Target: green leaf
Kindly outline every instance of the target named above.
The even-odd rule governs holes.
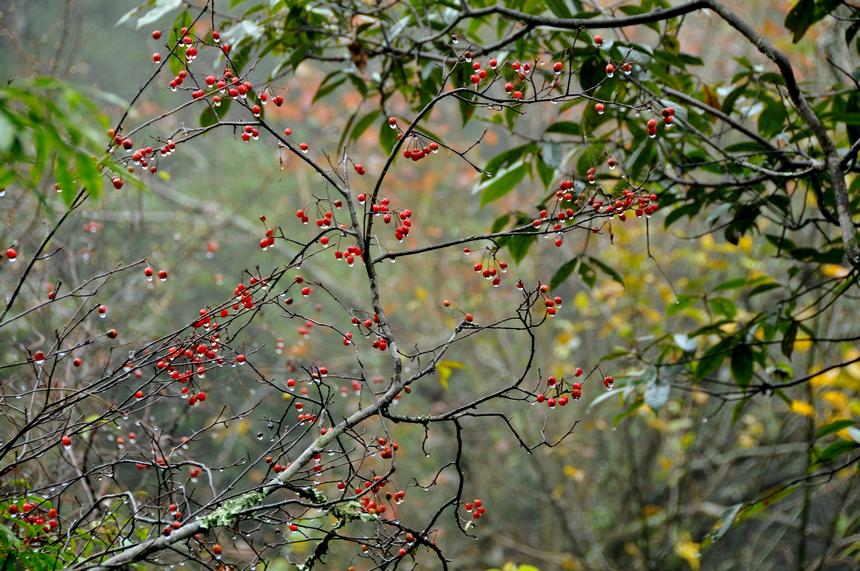
[[[562,166],[563,156],[562,145],[554,142],[548,142],[540,145],[541,152],[538,158],[551,167],[555,168],[559,168]]]
[[[327,75],[322,81],[312,99],[312,103],[314,103],[320,99],[331,93],[346,81],[347,77],[338,77],[343,73],[338,70]]]
[[[588,260],[611,278],[623,286],[625,285],[623,278],[616,270],[599,260],[593,257],[588,256]]]
[[[574,15],[564,0],[546,0],[546,4],[550,11],[556,16],[560,18],[570,18]]]
[[[485,173],[482,175],[481,182],[485,182],[498,175],[501,170],[513,164],[522,158],[528,151],[533,151],[535,147],[533,143],[529,143],[524,145],[509,149],[497,155],[488,161],[484,167]]]
[[[381,147],[386,155],[390,154],[397,141],[397,135],[394,129],[391,128],[387,121],[382,121],[380,126],[379,139],[379,143]]]
[[[719,291],[735,289],[749,284],[749,279],[742,277],[728,280],[720,284],[714,288],[714,291]]]
[[[492,233],[500,232],[504,228],[506,227],[509,222],[511,218],[511,214],[504,214],[496,219],[493,223],[491,230]]]
[[[606,63],[596,56],[585,60],[582,64],[580,70],[580,84],[585,92],[592,90],[606,78],[606,73],[605,69]]]
[[[124,13],[116,23],[115,26],[120,26],[129,21],[130,19],[138,14],[144,6],[144,5],[135,6],[135,7]]]
[[[739,524],[748,519],[754,517],[765,510],[772,507],[777,503],[788,497],[799,488],[796,484],[787,486],[778,486],[767,491],[763,494],[764,498],[758,501],[746,504],[742,507],[735,519],[735,525]]]
[[[858,448],[858,443],[854,441],[840,440],[831,444],[818,454],[816,459],[817,463],[829,463],[844,454],[857,448]]]
[[[554,289],[568,279],[570,276],[576,269],[580,261],[578,257],[566,262],[556,270],[550,281],[550,288]]]
[[[724,113],[731,114],[737,101],[745,92],[748,86],[748,83],[744,83],[730,92],[723,100],[721,108]]]
[[[750,346],[746,344],[739,344],[732,350],[731,359],[731,370],[737,384],[742,388],[748,387],[753,375],[753,359],[754,355]]]
[[[589,288],[593,288],[596,282],[596,273],[592,267],[582,262],[578,268],[578,272],[583,280]]]
[[[816,439],[824,438],[823,437],[840,431],[844,429],[855,425],[855,421],[848,419],[838,419],[820,428],[816,434]]]
[[[652,368],[647,376],[648,380],[644,394],[644,400],[647,405],[656,412],[668,402],[671,390],[670,383],[658,376],[656,368]]]
[[[537,241],[537,237],[533,235],[514,235],[506,237],[504,240],[499,240],[499,242],[502,246],[507,247],[514,261],[518,264],[524,258],[532,244]]]
[[[525,165],[523,161],[518,161],[513,164],[488,181],[481,184],[477,189],[481,192],[480,205],[484,206],[504,196],[513,190],[516,186],[524,177],[526,173]]]
[[[137,28],[139,29],[155,22],[170,12],[180,7],[182,3],[182,0],[156,0],[154,8],[139,18],[137,24]]]
[[[801,39],[811,25],[816,21],[815,0],[799,0],[795,6],[788,12],[785,22],[785,27],[793,32],[793,42],[796,43]]]
[[[90,197],[96,199],[101,195],[102,187],[102,181],[95,160],[91,157],[81,154],[77,154],[76,161],[77,171],[80,185],[86,189]]]
[[[782,287],[780,284],[772,282],[767,282],[756,286],[750,290],[747,294],[748,297],[752,297],[768,291]]]
[[[737,313],[737,309],[735,303],[731,299],[723,297],[713,297],[708,300],[708,304],[712,311],[729,319],[733,319]]]
[[[735,337],[727,337],[706,351],[696,365],[695,376],[696,380],[700,380],[708,376],[719,368],[736,341]]]
[[[768,97],[763,97],[759,100],[764,104],[764,108],[758,119],[758,129],[765,136],[772,136],[780,133],[783,129],[787,119],[787,113],[785,107],[779,102]]]
[[[8,152],[15,140],[15,127],[4,112],[0,111],[0,151]]]
[[[699,212],[703,204],[701,201],[695,201],[679,207],[671,211],[664,219],[664,227],[667,228],[673,223],[684,216],[687,216],[691,218]]]
[[[719,527],[715,524],[713,532],[708,535],[702,543],[702,547],[708,547],[713,543],[721,539],[729,530],[732,527],[737,515],[744,504],[743,503],[739,503],[726,510],[718,521]]]
[[[787,358],[791,358],[799,326],[799,322],[792,320],[786,330],[781,343],[781,351]]]
[[[208,127],[217,124],[220,120],[224,118],[229,110],[232,99],[228,97],[223,98],[220,106],[216,107],[214,105],[205,107],[200,116],[199,121],[201,127]]]
[[[355,124],[350,135],[350,139],[353,141],[357,140],[377,119],[381,113],[379,110],[373,110],[360,118]]]
[[[575,136],[580,136],[580,129],[578,124],[570,121],[559,121],[546,128],[545,133],[558,133]]]
[[[57,181],[61,188],[61,196],[66,206],[71,206],[77,193],[74,179],[68,169],[65,157],[59,156],[56,160],[54,172]]]
[[[184,27],[189,28],[193,20],[189,12],[184,9],[173,22],[168,45],[171,47],[176,46],[181,39],[179,32]],[[178,75],[181,70],[184,69],[184,58],[179,54],[180,48],[176,48],[173,56],[168,56],[168,65],[171,71],[174,76]]]
[[[535,165],[539,176],[544,186],[548,188],[555,176],[556,169],[546,163],[542,155],[536,158]]]

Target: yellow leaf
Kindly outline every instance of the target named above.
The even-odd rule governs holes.
[[[642,514],[645,518],[649,518],[654,516],[662,512],[663,509],[660,505],[649,504],[642,507]]]
[[[812,417],[814,416],[814,407],[809,403],[805,401],[793,400],[790,406],[790,410],[796,414],[803,416]]]
[[[243,419],[238,422],[236,426],[236,430],[238,434],[242,435],[247,434],[250,430],[250,423],[246,420]]]
[[[832,407],[839,410],[847,410],[848,406],[848,397],[843,392],[830,390],[821,394],[821,399],[823,400]]]
[[[850,270],[846,267],[840,265],[834,264],[826,264],[822,266],[821,270],[824,275],[828,277],[837,278],[844,278],[849,274]]]
[[[446,391],[449,385],[449,380],[454,369],[464,369],[464,364],[460,362],[448,360],[443,360],[438,363],[436,367],[438,374],[439,382]]]
[[[812,342],[808,335],[799,335],[794,344],[794,350],[797,352],[805,352],[809,350],[812,346]]]
[[[845,367],[845,371],[852,377],[855,379],[860,379],[860,363],[856,362]],[[852,347],[843,352],[843,356],[846,361],[851,361],[860,357],[860,351]]]
[[[698,571],[700,567],[700,544],[691,540],[689,534],[686,534],[675,544],[674,549],[676,555],[685,560],[693,571]]]
[[[575,481],[580,482],[585,481],[585,475],[584,471],[575,467],[571,465],[564,465],[563,472],[566,477]]]

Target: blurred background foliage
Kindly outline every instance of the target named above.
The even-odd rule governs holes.
[[[514,277],[555,281],[566,308],[537,337],[542,374],[564,375],[598,364],[618,379],[616,392],[587,390],[581,402],[548,414],[544,407],[502,406],[516,427],[531,438],[562,433],[572,420],[580,420],[574,434],[556,447],[526,454],[500,423],[464,421],[470,433],[465,461],[469,495],[483,498],[489,510],[472,540],[443,522],[439,538],[459,569],[787,569],[849,569],[860,556],[856,465],[810,482],[803,478],[857,456],[860,377],[858,342],[812,343],[809,338],[840,338],[858,334],[856,286],[822,312],[810,308],[799,322],[766,313],[798,282],[851,283],[836,240],[822,240],[813,225],[798,229],[789,245],[778,222],[740,216],[764,184],[739,191],[734,212],[725,191],[694,189],[669,194],[649,223],[650,259],[643,221],[614,224],[612,238],[572,234],[560,250],[541,238],[533,241],[501,291],[490,291],[457,248],[386,265],[386,296],[403,347],[437,337],[456,323],[457,314],[441,307],[442,298],[486,321],[507,314],[515,300]],[[152,69],[152,29],[168,30],[194,2],[77,1],[6,1],[0,4],[0,131],[1,243],[33,252],[49,226],[76,198],[78,185],[89,189],[89,197],[52,240],[53,257],[38,266],[22,294],[31,306],[61,282],[75,284],[95,273],[143,258],[172,272],[170,281],[143,288],[139,275],[119,275],[102,289],[111,324],[129,338],[144,339],[177,329],[205,305],[228,298],[245,270],[271,269],[283,253],[255,247],[264,230],[258,216],[304,237],[307,232],[293,215],[325,191],[307,169],[269,144],[239,144],[237,131],[221,129],[186,145],[157,172],[118,191],[99,182],[98,168],[120,170],[103,159],[107,126],[114,124]],[[486,133],[471,159],[482,166],[509,149],[520,149],[487,170],[518,163],[518,191],[480,200],[490,182],[452,155],[398,167],[386,191],[396,206],[414,210],[413,246],[514,224],[515,212],[530,212],[546,186],[539,169],[549,153],[583,150],[575,142],[583,132],[612,126],[588,108],[531,108],[515,125],[510,113],[486,114],[449,104],[433,111],[426,128],[458,149]],[[387,156],[385,114],[408,114],[435,91],[433,72],[418,80],[406,65],[396,90],[376,92],[359,58],[346,63],[314,61],[296,53],[316,40],[272,33],[258,11],[288,11],[311,29],[332,15],[290,4],[224,1],[228,35],[259,75],[275,74],[288,103],[266,109],[267,118],[317,149],[333,150],[345,142],[370,172],[378,172]],[[674,35],[640,28],[627,30],[629,41],[658,42],[670,63],[689,62],[688,74],[657,78],[728,112],[741,107],[764,138],[780,146],[802,137],[767,83],[776,80],[764,59],[727,27],[697,14]],[[853,23],[824,18],[794,43],[784,19],[793,2],[769,1],[728,3],[790,56],[807,89],[838,92],[816,102],[845,149],[858,125],[857,90],[822,60],[856,61],[857,53],[843,40]],[[438,383],[419,386],[398,406],[414,414],[446,410],[520,367],[527,351],[520,336],[499,331],[453,349],[439,368]],[[259,346],[266,373],[282,379],[303,358],[339,363],[341,338],[323,331],[301,334],[294,323],[271,314],[244,333],[248,348]],[[840,362],[853,362],[786,390],[726,404],[696,383],[674,383],[669,369],[657,375],[652,347],[673,345],[661,355],[694,355],[734,338],[690,375],[735,384],[803,377]],[[231,474],[230,464],[267,437],[267,418],[277,418],[284,402],[269,398],[253,415],[220,430],[188,452]],[[0,330],[0,358],[11,363],[74,312],[74,306],[58,304]],[[418,482],[428,482],[452,445],[453,433],[442,427],[431,429],[422,452],[423,431],[413,426],[398,429],[397,439]],[[268,396],[253,378],[234,368],[224,372],[209,397],[237,412]],[[360,282],[348,268],[309,261],[303,272],[348,304],[365,305]],[[177,402],[150,412],[151,422],[187,434],[221,407],[190,413]],[[131,109],[133,125],[175,107],[176,96],[160,83]],[[160,135],[199,124],[197,108],[178,112],[157,128]],[[632,159],[633,178],[641,178],[659,152],[653,146]],[[126,487],[144,489],[148,474],[122,469],[114,476]],[[408,507],[416,519],[434,504],[415,487]],[[96,369],[111,356],[106,344],[95,343],[85,365]],[[782,189],[793,203],[817,200],[788,181]],[[5,295],[20,269],[0,264],[0,286]],[[130,428],[107,426],[93,437],[109,444]],[[576,2],[532,3],[534,10],[575,8]],[[706,159],[690,148],[666,162]],[[772,352],[736,339],[776,341]],[[790,22],[796,36],[800,32],[807,15],[796,13]],[[579,167],[605,152],[584,149]],[[285,559],[274,559],[266,569],[288,569]],[[621,182],[615,173],[604,172],[601,183]],[[248,555],[237,542],[230,553],[238,559]],[[518,56],[528,58],[533,45],[521,44]],[[709,130],[710,118],[698,116],[696,126]],[[554,133],[552,146],[535,143],[547,134]],[[106,477],[100,490],[107,494],[116,486]],[[271,52],[258,64],[252,59],[261,51]],[[849,180],[856,201],[857,177]],[[804,312],[803,302],[786,313]]]

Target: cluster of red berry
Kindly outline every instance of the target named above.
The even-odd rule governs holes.
[[[44,535],[58,531],[60,524],[57,509],[52,507],[44,510],[40,505],[26,499],[25,501],[12,503],[7,507],[7,517],[16,520],[20,520],[32,526],[40,526],[40,534],[33,535],[33,530],[21,531],[23,544],[34,546],[39,545],[50,539]]]
[[[471,513],[473,520],[477,520],[481,518],[484,514],[486,510],[483,506],[483,500],[475,498],[472,502],[464,502],[464,508],[466,512]]]
[[[481,261],[474,264],[473,268],[475,272],[479,274],[492,283],[493,287],[499,287],[501,283],[501,274],[507,273],[508,263],[497,259],[497,249],[484,248]],[[471,254],[472,250],[466,246],[464,252],[467,256]]]
[[[546,381],[546,387],[543,391],[538,393],[535,398],[535,403],[546,403],[551,410],[557,406],[566,406],[570,400],[579,400],[582,395],[582,383],[579,379],[583,376],[583,368],[576,368],[573,376],[575,380],[569,381],[563,377],[559,379],[554,376],[549,376]],[[605,376],[603,380],[604,387],[608,390],[614,389],[614,377],[610,376]]]

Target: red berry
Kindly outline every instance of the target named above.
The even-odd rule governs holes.
[[[155,31],[152,31],[151,35],[154,40],[157,40],[161,38],[161,31],[157,30],[153,30]]]
[[[120,189],[122,188],[124,183],[123,179],[117,176],[116,176],[112,178],[112,183],[115,189]]]
[[[16,260],[18,255],[17,251],[13,248],[8,248],[6,251],[6,258],[11,262],[15,261]]]

